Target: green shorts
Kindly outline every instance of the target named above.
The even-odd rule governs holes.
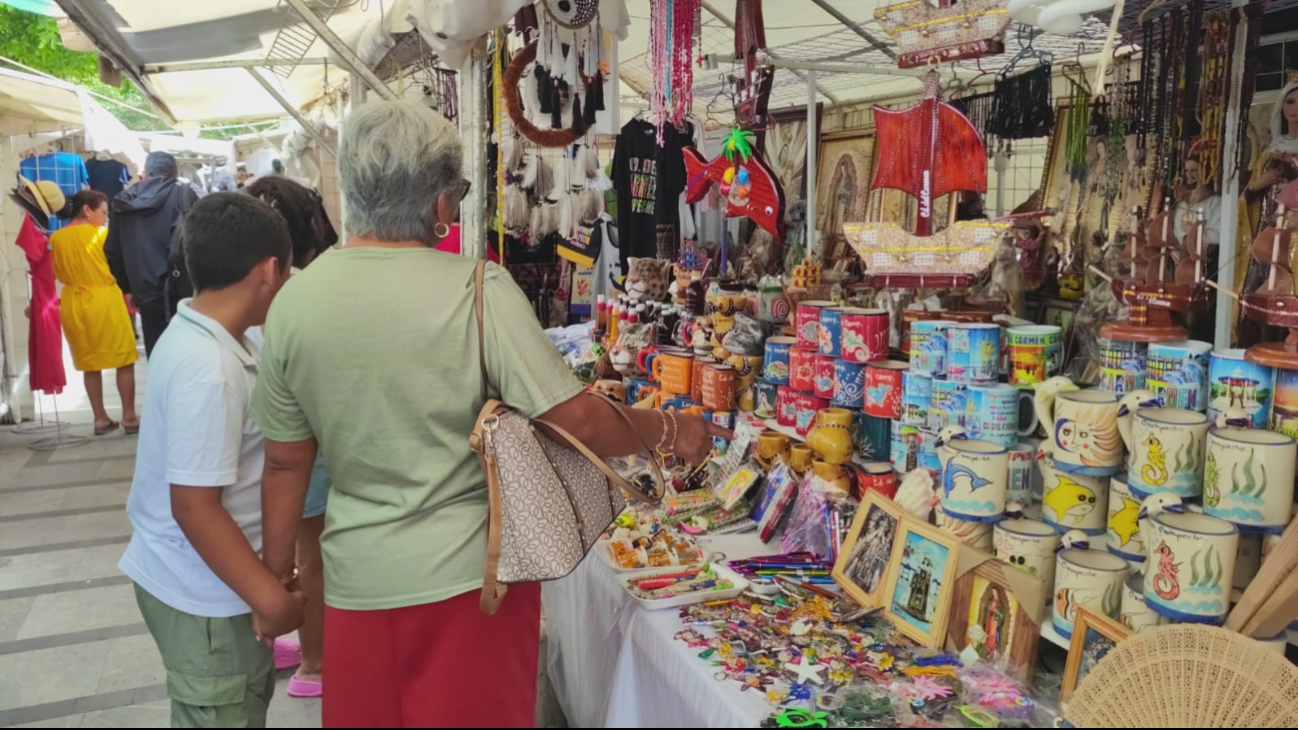
[[[226,618],[204,618],[177,611],[136,586],[137,601],[147,626],[160,651],[167,674],[168,695],[171,701],[171,728],[265,728],[269,704],[275,688],[273,650],[256,640],[249,615]]]

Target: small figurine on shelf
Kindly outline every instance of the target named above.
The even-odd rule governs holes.
[[[670,262],[653,258],[633,258],[628,259],[628,275],[626,281],[626,295],[634,302],[662,301],[668,290],[668,280],[671,268]]]
[[[819,286],[822,280],[822,268],[821,264],[808,257],[795,267],[793,271],[792,287],[796,289],[810,289]]]

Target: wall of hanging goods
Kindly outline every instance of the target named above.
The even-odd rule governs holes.
[[[576,28],[541,17],[494,35],[493,252],[542,299],[552,342],[591,389],[630,407],[708,419],[734,431],[697,470],[661,453],[673,486],[661,504],[630,504],[572,575],[545,587],[552,643],[548,669],[570,723],[579,726],[1040,726],[1095,712],[1075,703],[1112,689],[1109,657],[1149,662],[1151,682],[1171,683],[1129,637],[1196,624],[1259,651],[1231,669],[1288,679],[1289,626],[1297,619],[1295,465],[1298,454],[1298,301],[1290,243],[1298,197],[1298,70],[1275,88],[1272,27],[1298,28],[1298,2],[997,0],[857,3],[811,0],[795,19],[782,3],[645,0],[631,3],[627,35],[600,26],[604,11]]]

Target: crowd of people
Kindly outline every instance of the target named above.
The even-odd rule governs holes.
[[[278,670],[299,666],[287,688],[290,696],[324,696],[324,727],[531,726],[534,721],[540,623],[540,586],[513,585],[494,616],[478,610],[486,559],[487,489],[468,438],[487,396],[565,430],[603,457],[630,455],[647,442],[697,465],[705,459],[719,428],[699,417],[679,416],[670,429],[662,412],[627,410],[623,420],[584,391],[548,340],[523,293],[503,268],[488,264],[484,288],[484,368],[477,367],[472,278],[476,260],[435,250],[456,223],[467,190],[458,128],[421,104],[385,101],[364,105],[350,117],[338,150],[340,185],[348,215],[346,241],[340,247],[318,195],[286,177],[262,178],[240,191],[199,197],[177,177],[175,160],[163,152],[149,155],[145,178],[112,200],[88,190],[72,198],[71,224],[52,239],[67,337],[94,403],[96,434],[120,427],[140,436],[127,511],[134,531],[119,567],[135,583],[138,605],[165,663],[172,727],[263,727]],[[151,372],[141,411],[135,414],[133,308],[140,313]],[[102,371],[115,370],[124,405],[120,425],[102,407]],[[300,646],[282,640],[297,631]]]

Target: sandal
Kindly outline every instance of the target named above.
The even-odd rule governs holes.
[[[123,430],[126,435],[138,435],[140,428],[140,424],[138,420],[133,424],[127,424],[123,421]]]
[[[319,698],[323,696],[322,681],[313,681],[301,679],[294,675],[289,681],[287,688],[287,694],[291,697],[300,699]]]
[[[302,657],[300,646],[289,640],[281,638],[274,641],[274,658],[276,671],[281,671],[298,667],[301,663]]]
[[[103,436],[113,432],[121,426],[118,422],[110,420],[107,424],[103,425],[95,424],[94,429],[94,436]]]

